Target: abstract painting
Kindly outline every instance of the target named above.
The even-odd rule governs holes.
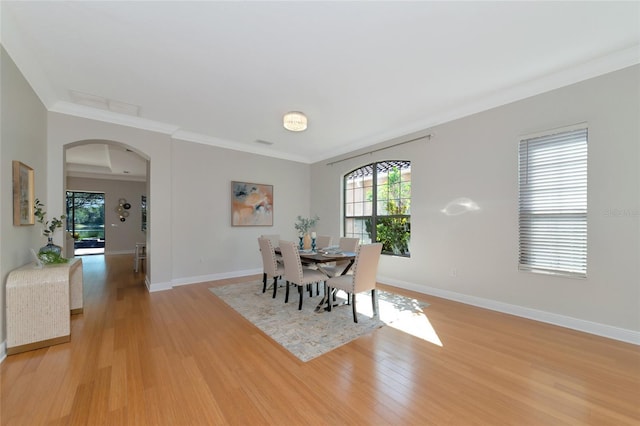
[[[268,185],[233,181],[231,191],[231,204],[232,226],[273,226],[273,185]]]

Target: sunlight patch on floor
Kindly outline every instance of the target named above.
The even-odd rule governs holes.
[[[407,306],[398,307],[393,303],[379,299],[378,306],[380,318],[386,325],[441,347],[444,346],[419,303],[416,299],[410,299],[411,303]],[[366,294],[360,294],[357,300],[357,310],[364,315],[372,316],[370,295]]]
[[[423,314],[412,313],[408,312],[403,312],[399,319],[387,325],[391,327],[427,341],[441,347],[443,346],[438,336],[427,317]]]

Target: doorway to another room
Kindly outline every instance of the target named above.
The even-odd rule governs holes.
[[[74,256],[88,255],[104,254],[105,250],[105,193],[99,192],[66,191],[66,199],[67,231],[73,236],[74,242]]]

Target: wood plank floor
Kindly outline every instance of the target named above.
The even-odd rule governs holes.
[[[335,425],[640,425],[640,347],[440,299],[389,288],[430,302],[425,314],[443,346],[411,336],[388,326],[304,364],[266,336],[210,292],[209,287],[260,278],[257,276],[184,286],[150,294],[144,288],[142,274],[132,273],[131,255],[84,257],[85,313],[73,317],[71,342],[8,357],[1,365],[0,418],[2,425]]]

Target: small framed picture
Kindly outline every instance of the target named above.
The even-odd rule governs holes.
[[[13,217],[14,225],[19,226],[32,225],[35,223],[34,208],[34,172],[32,168],[19,161],[13,160],[13,208],[14,212]]]

